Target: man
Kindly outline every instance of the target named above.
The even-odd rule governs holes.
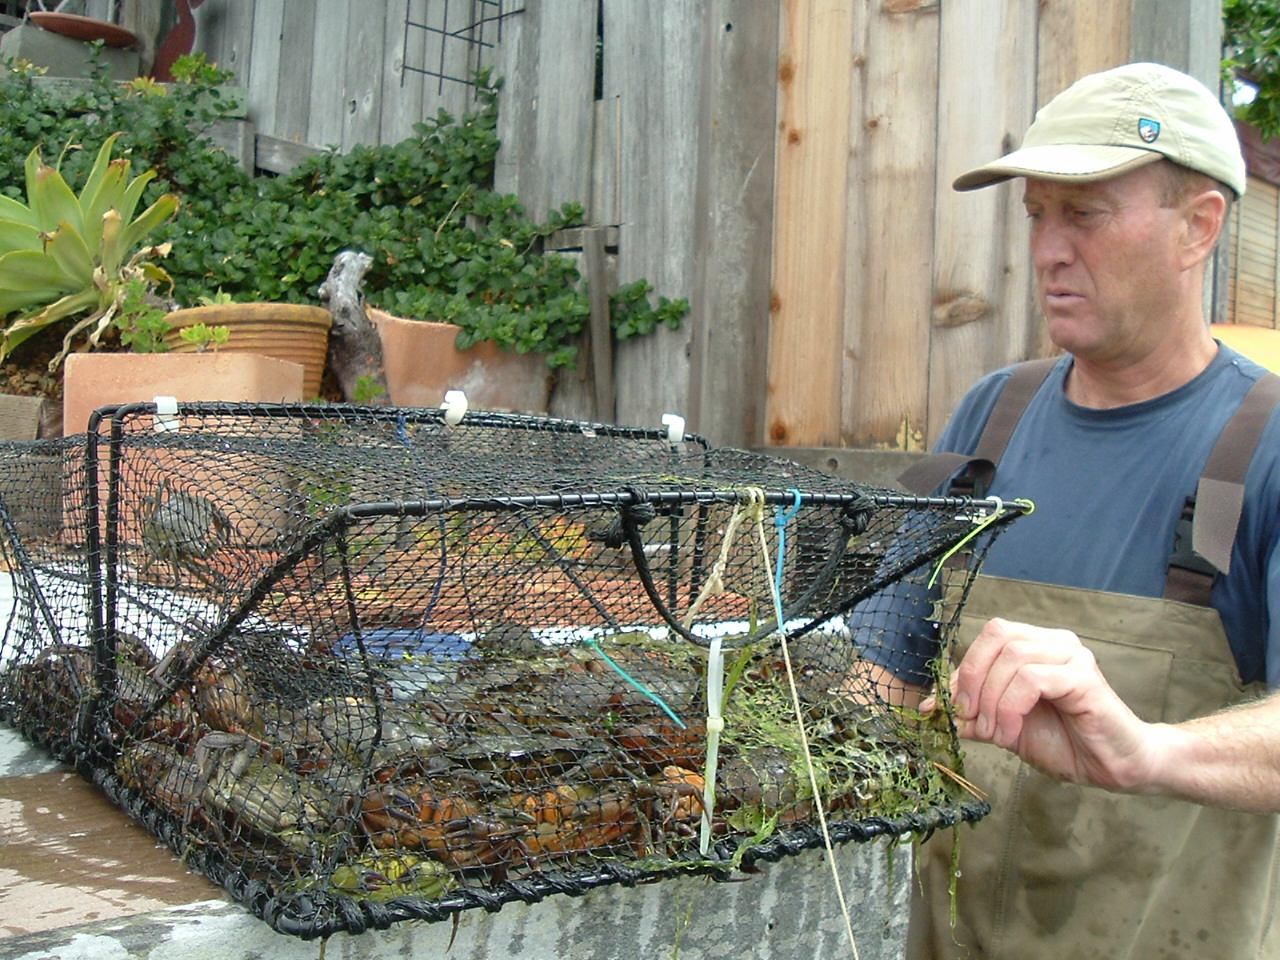
[[[1039,298],[1051,340],[1066,353],[1050,365],[1002,369],[979,382],[960,404],[937,448],[955,454],[935,480],[969,457],[967,475],[999,497],[1031,499],[1036,509],[999,535],[966,605],[961,658],[950,684],[961,734],[968,737],[966,776],[990,793],[993,814],[959,836],[958,869],[941,837],[921,846],[910,958],[1280,958],[1276,812],[1280,810],[1280,701],[1267,693],[1280,682],[1280,416],[1272,416],[1274,392],[1263,369],[1212,339],[1202,309],[1206,268],[1233,199],[1245,191],[1245,167],[1230,117],[1200,82],[1161,65],[1133,64],[1083,78],[1041,109],[1018,150],[954,181],[961,192],[1021,177]],[[932,649],[909,641],[880,664],[898,678],[925,685]]]

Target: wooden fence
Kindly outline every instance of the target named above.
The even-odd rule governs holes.
[[[557,386],[554,412],[649,424],[674,411],[718,444],[919,450],[937,435],[965,386],[985,370],[1047,350],[1034,307],[1019,194],[1011,185],[959,196],[948,187],[955,174],[1015,144],[1038,106],[1080,74],[1134,59],[1161,60],[1216,81],[1220,16],[1218,0],[1117,3],[1110,0],[344,0],[206,0],[197,7],[198,45],[245,84],[261,165],[287,162],[290,149],[397,140],[438,109],[466,110],[469,71],[484,64],[502,78],[500,188],[516,192],[535,217],[569,200],[585,203],[591,224],[583,263],[605,242],[617,282],[648,278],[663,296],[689,298],[693,311],[681,330],[615,345],[611,369],[584,363]],[[611,374],[612,398],[597,396],[594,385]]]

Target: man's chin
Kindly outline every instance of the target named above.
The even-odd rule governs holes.
[[[1093,320],[1071,315],[1065,315],[1060,311],[1049,312],[1045,311],[1046,330],[1050,341],[1058,348],[1074,354],[1086,352],[1099,341],[1097,325]]]

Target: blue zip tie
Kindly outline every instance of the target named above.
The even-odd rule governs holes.
[[[781,595],[785,554],[786,540],[785,529],[788,522],[796,515],[801,505],[801,494],[799,490],[793,488],[789,491],[793,494],[793,505],[784,513],[782,506],[775,507],[775,525],[778,531],[778,551],[777,564],[775,570],[775,588]],[[779,630],[783,630],[783,625],[779,623]]]

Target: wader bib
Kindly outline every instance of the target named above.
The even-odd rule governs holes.
[[[939,835],[920,846],[907,960],[966,958],[989,960],[1174,960],[1273,960],[1280,957],[1280,926],[1276,924],[1278,818],[1219,810],[1165,798],[1113,794],[1100,789],[1060,783],[1035,771],[1010,753],[992,745],[966,743],[965,777],[989,793],[992,813],[971,828],[960,828],[956,927],[951,930],[948,888],[952,849],[949,836]],[[1142,720],[1175,722],[1206,714],[1262,694],[1262,689],[1244,687],[1215,610],[1178,602],[979,576],[962,613],[962,651],[992,615],[1074,630],[1091,649],[1109,682]]]
[[[951,925],[952,844],[942,835],[919,847],[907,960],[1247,960],[1280,960],[1278,849],[1280,818],[1221,810],[1164,798],[1122,795],[1053,780],[994,745],[967,743],[964,775],[988,793],[993,813],[970,828],[960,828],[955,927]],[[1109,683],[1142,720],[1176,723],[1265,695],[1264,684],[1243,686],[1217,611],[1207,605],[1215,567],[1226,570],[1243,499],[1243,479],[1258,436],[1277,400],[1276,377],[1261,378],[1217,443],[1205,467],[1195,500],[1189,499],[1173,554],[1164,598],[1140,597],[983,576],[973,586],[962,615],[956,654],[959,658],[992,616],[1071,630],[1091,649]],[[1032,362],[1017,368],[997,403],[973,458],[942,454],[916,472],[914,489],[943,483],[964,460],[979,495],[991,477],[1018,419],[1047,374],[1052,361]]]

